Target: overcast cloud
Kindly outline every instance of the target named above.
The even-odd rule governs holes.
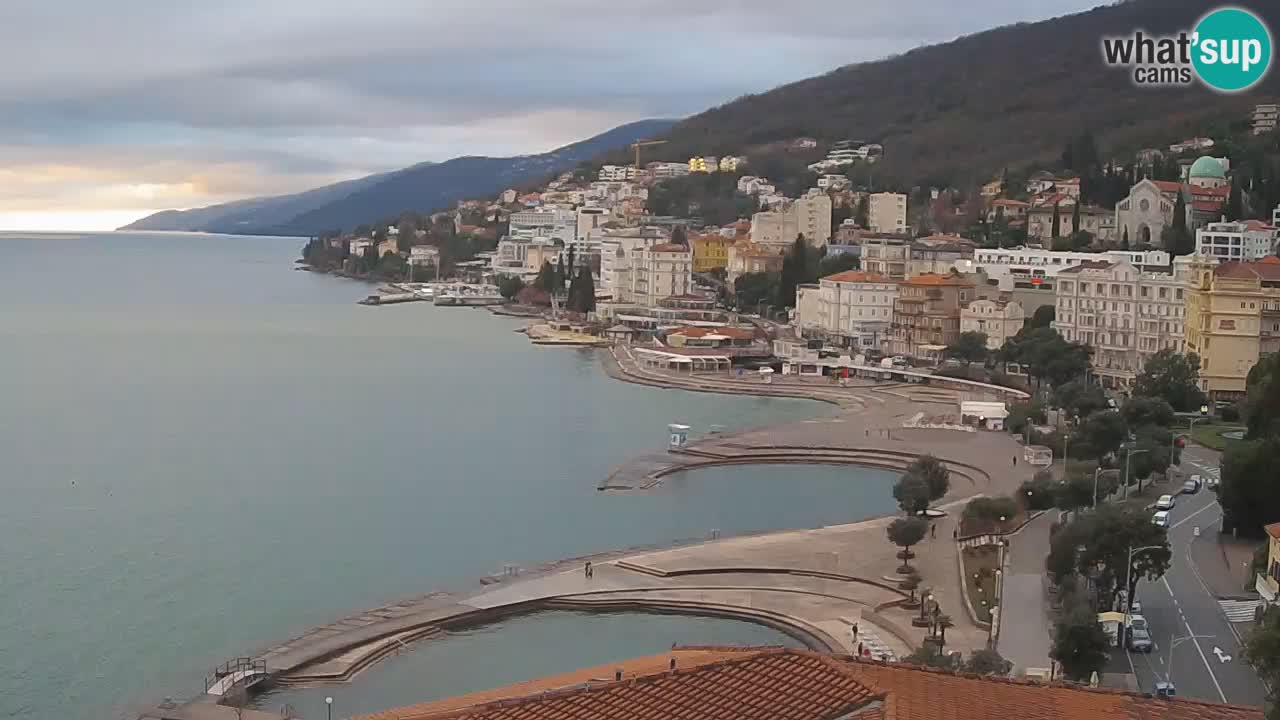
[[[153,209],[196,206],[261,194],[297,191],[326,182],[463,154],[505,155],[545,151],[635,119],[689,115],[739,95],[999,25],[1087,9],[1087,0],[906,0],[797,0],[632,0],[622,3],[576,0],[413,0],[221,0],[204,4],[181,0],[0,0],[0,228],[58,214],[142,214]]]

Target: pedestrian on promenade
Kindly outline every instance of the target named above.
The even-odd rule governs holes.
[[[1017,465],[1017,457],[1015,454],[1012,458],[1012,463],[1015,468]]]
[[[953,529],[953,540],[958,540],[958,526],[957,528]]]
[[[936,523],[932,524],[931,525],[931,539],[936,539]]]
[[[593,572],[591,561],[587,561],[584,566],[584,577],[588,578],[592,578]]]
[[[863,655],[863,643],[859,641],[857,653],[858,657]]]

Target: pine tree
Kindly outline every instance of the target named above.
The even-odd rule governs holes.
[[[1051,237],[1056,239],[1056,238],[1060,237],[1061,221],[1059,203],[1055,203],[1052,210],[1051,231]]]
[[[1224,213],[1228,221],[1236,221],[1242,219],[1244,214],[1241,189],[1238,183],[1233,182],[1224,209]]]

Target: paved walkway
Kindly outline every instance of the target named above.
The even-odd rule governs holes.
[[[1029,668],[1049,668],[1051,643],[1049,631],[1048,601],[1045,592],[1046,577],[1043,565],[1050,547],[1049,530],[1056,513],[1051,511],[1039,516],[1010,538],[1010,549],[1004,577],[998,650],[1003,657],[1014,664],[1014,675],[1020,675]]]

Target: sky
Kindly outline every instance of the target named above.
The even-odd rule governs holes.
[[[1099,0],[971,0],[961,8],[951,0],[694,0],[589,0],[217,0],[0,0],[0,230],[108,230],[160,209],[195,207],[260,195],[294,192],[343,179],[468,154],[499,156],[543,152],[636,119],[687,116],[742,95],[996,26],[1088,9]]]

